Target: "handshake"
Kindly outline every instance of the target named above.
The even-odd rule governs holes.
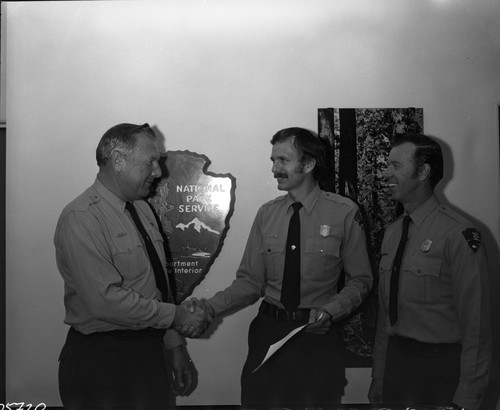
[[[201,336],[207,329],[213,321],[215,313],[211,305],[204,299],[199,300],[194,298],[176,306],[176,310],[172,326],[179,334],[185,337],[196,338]]]

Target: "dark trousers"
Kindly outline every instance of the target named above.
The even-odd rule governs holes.
[[[103,409],[120,408],[149,409],[158,406],[172,405],[172,397],[163,350],[163,332],[155,329],[150,329],[135,331],[115,331],[84,335],[71,328],[68,333],[66,342],[60,355],[59,364],[59,391],[64,407],[70,409]]]
[[[450,405],[459,381],[461,344],[432,344],[422,343],[412,339],[396,337],[390,337],[388,346],[384,382],[384,402],[390,403],[411,404]]]
[[[255,373],[251,373],[261,362],[265,355],[269,346],[284,337],[287,333],[305,322],[288,321],[276,320],[260,312],[251,324],[249,331],[249,350],[247,359],[243,369],[241,382],[242,388],[242,405],[246,407],[259,408],[285,407],[289,408],[324,407],[339,404],[346,384],[345,371],[342,352],[344,347],[339,330],[332,327],[327,335],[318,335],[301,332],[291,339]]]

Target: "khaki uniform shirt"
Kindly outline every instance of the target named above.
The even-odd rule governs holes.
[[[58,221],[54,238],[57,265],[65,284],[64,302],[66,311],[65,322],[83,334],[120,329],[167,328],[171,326],[175,313],[175,305],[160,302],[161,296],[156,284],[153,270],[143,242],[129,214],[125,212],[125,203],[96,179],[95,183],[82,194],[65,207]],[[166,267],[166,261],[162,238],[151,210],[145,201],[135,201],[134,203],[145,228],[150,236],[162,263]],[[168,330],[165,339],[167,349],[181,344],[185,341],[173,330]]]
[[[334,320],[344,317],[361,304],[372,286],[372,275],[366,247],[366,241],[358,207],[350,200],[335,194],[322,191],[317,186],[303,202],[303,206],[300,210],[301,236],[301,298],[299,308],[323,307],[328,311]],[[278,307],[283,307],[280,300],[285,258],[285,251],[289,221],[293,213],[292,200],[286,195],[277,198],[265,204],[259,209],[250,232],[245,251],[234,281],[226,290],[219,292],[209,301],[218,315],[249,305],[264,296],[266,301]],[[343,268],[346,274],[345,287],[338,293],[337,286]]]
[[[472,410],[477,407],[487,384],[491,350],[487,258],[475,230],[467,230],[473,227],[464,217],[444,206],[433,196],[410,215],[412,221],[409,226],[408,238],[400,270],[398,301],[398,320],[392,328],[388,318],[391,270],[402,231],[402,216],[389,226],[386,230],[381,249],[382,254],[380,263],[379,300],[380,304],[374,354],[373,378],[383,379],[388,337],[393,334],[428,343],[462,343],[460,381],[453,402]]]

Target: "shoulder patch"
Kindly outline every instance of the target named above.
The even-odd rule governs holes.
[[[461,232],[462,233],[467,241],[468,244],[471,249],[475,252],[480,248],[481,242],[481,235],[479,231],[478,231],[474,228],[468,228]]]
[[[66,206],[66,210],[70,210],[81,211],[85,212],[89,210],[90,207],[101,200],[101,196],[95,192],[93,193],[85,191],[85,192],[76,198],[72,201]]]
[[[439,210],[446,215],[452,220],[456,223],[465,227],[466,226],[470,226],[471,222],[465,218],[465,217],[454,210],[450,208],[443,205],[439,205]]]

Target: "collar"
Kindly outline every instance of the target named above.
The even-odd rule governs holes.
[[[118,209],[121,213],[125,213],[125,201],[124,201],[111,191],[104,185],[102,184],[100,180],[96,177],[95,181],[93,186],[97,193],[114,207]]]
[[[308,196],[301,201],[302,205],[306,212],[310,214],[312,211],[321,193],[321,189],[320,189],[318,184],[316,184],[316,185],[312,191],[308,194]],[[286,210],[290,210],[291,206],[295,201],[289,196],[287,196]]]
[[[410,215],[413,222],[418,228],[420,228],[427,216],[439,205],[439,201],[435,195],[432,195],[430,198],[414,211]]]

